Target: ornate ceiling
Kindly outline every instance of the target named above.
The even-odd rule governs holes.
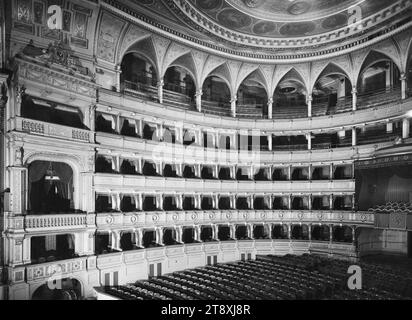
[[[234,31],[250,35],[278,38],[301,37],[312,35],[317,35],[335,30],[344,27],[348,25],[350,16],[355,13],[353,8],[358,7],[356,11],[360,13],[360,18],[364,19],[392,4],[393,0],[275,0],[189,0],[190,3],[206,17],[215,23]]]

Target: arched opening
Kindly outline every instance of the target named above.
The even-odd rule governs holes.
[[[203,197],[202,198],[201,205],[201,209],[204,210],[213,210],[213,201],[211,197],[209,196],[205,196]]]
[[[183,145],[188,146],[196,143],[196,136],[194,131],[190,130],[185,130],[183,136]]]
[[[156,241],[156,232],[153,230],[144,230],[143,233],[143,244],[144,248],[150,248],[157,247],[159,246]]]
[[[261,78],[259,73],[255,71],[244,80],[240,86],[237,92],[237,109],[236,113],[237,117],[242,118],[254,118],[258,119],[269,116],[268,115],[267,105],[268,101],[268,96],[265,88],[262,84]]]
[[[330,168],[325,166],[321,166],[323,167],[313,167],[312,176],[312,180],[329,180],[330,178]]]
[[[346,165],[342,166],[336,166],[334,169],[334,180],[351,179],[352,177],[352,166],[350,165]]]
[[[144,160],[143,171],[143,175],[146,176],[158,176],[158,174],[156,168],[156,164],[146,160],[145,162]]]
[[[214,76],[210,76],[206,78],[203,84],[202,91],[203,91],[202,100],[202,111],[208,114],[212,114],[222,116],[231,116],[231,106],[230,102],[231,98],[230,90],[226,82],[222,79],[218,77]]]
[[[68,259],[75,257],[75,246],[74,235],[68,234],[64,234],[62,235],[57,235],[37,236],[31,238],[31,259],[33,264],[40,264],[42,263]]]
[[[288,210],[288,199],[287,197],[283,197],[277,196],[279,197],[274,197],[273,202],[273,209],[276,210]]]
[[[312,210],[328,210],[330,209],[329,196],[314,196],[312,199]]]
[[[96,159],[95,166],[95,172],[98,173],[115,173],[115,171],[113,168],[114,166],[112,158],[110,157],[99,155],[98,155]]]
[[[350,227],[346,226],[334,226],[333,229],[333,241],[338,242],[352,243],[352,230]]]
[[[168,246],[173,245],[177,245],[178,243],[176,240],[176,230],[173,228],[168,228],[164,229],[163,237],[163,241],[164,245]]]
[[[296,168],[293,168],[292,173],[292,180],[295,181],[301,181],[308,180],[309,176],[309,168],[305,167],[300,167]]]
[[[163,210],[166,211],[173,211],[177,210],[177,202],[175,197],[173,196],[165,196],[163,200]]]
[[[267,203],[266,205],[265,197],[261,196],[259,197],[255,197],[254,201],[253,202],[253,208],[256,210],[267,210],[268,208]]]
[[[338,112],[342,112],[352,110],[352,85],[350,80],[346,73],[340,68],[333,64],[329,64],[323,71],[316,82],[312,93],[313,97],[313,110],[312,112],[313,116],[323,116],[327,114],[334,114]]]
[[[189,107],[193,104],[196,90],[195,83],[191,74],[187,72],[183,67],[173,66],[168,68],[164,76],[164,99],[176,103],[181,103],[187,105],[181,107]]]
[[[121,128],[120,133],[121,135],[131,137],[138,137],[137,130],[137,126],[135,121],[127,119],[121,118],[121,122],[120,127]]]
[[[329,226],[323,225],[319,226],[318,224],[317,226],[313,226],[312,231],[312,240],[319,241],[330,241],[330,230]]]
[[[241,197],[241,196],[236,199],[236,208],[239,210],[250,210],[249,205],[247,197]]]
[[[98,132],[103,132],[113,134],[117,134],[116,129],[116,124],[114,118],[114,116],[107,114],[96,112],[95,121],[95,130]]]
[[[272,238],[275,239],[288,239],[288,226],[283,224],[281,225],[277,225],[273,226],[272,233]]]
[[[183,210],[187,211],[190,210],[194,210],[196,209],[195,204],[195,198],[192,196],[184,196],[183,201]]]
[[[272,180],[275,181],[287,181],[289,177],[288,176],[288,168],[275,168],[273,169]]]
[[[183,230],[182,239],[184,244],[190,244],[195,242],[194,233],[194,228],[192,227],[184,227]]]
[[[163,175],[164,177],[175,178],[177,177],[177,172],[174,166],[169,164],[166,164],[163,169]]]
[[[218,228],[218,239],[221,241],[227,241],[231,240],[230,237],[230,227],[225,225],[219,225]]]
[[[155,211],[159,208],[157,208],[156,197],[154,196],[145,195],[143,199],[143,211]]]
[[[133,196],[129,196],[125,195],[121,197],[120,210],[123,212],[132,212],[136,211],[136,206],[135,199]]]
[[[74,203],[74,194],[73,171],[71,167],[65,163],[45,161],[35,161],[30,164],[28,169],[29,195],[29,210],[31,214],[42,214],[79,212],[79,210],[75,210]]]
[[[122,232],[120,242],[120,246],[123,251],[130,251],[136,249],[135,246],[135,234],[130,232]]]
[[[121,174],[128,175],[137,175],[136,167],[132,161],[124,159],[121,160],[120,172]]]
[[[248,236],[247,227],[244,225],[238,225],[236,228],[235,236],[237,240],[250,240]]]
[[[139,96],[146,97],[151,99],[157,95],[157,86],[158,76],[155,68],[151,62],[147,59],[138,53],[133,52],[125,55],[122,61],[121,66],[121,88],[125,91],[138,92],[145,93]]]
[[[293,225],[291,230],[292,234],[291,235],[293,240],[309,240],[309,231],[308,226],[304,225]]]
[[[263,168],[265,167],[261,168],[257,168],[255,171],[254,180],[257,181],[266,181],[270,180],[268,178],[267,168]]]
[[[265,226],[260,224],[258,225],[254,225],[253,231],[253,235],[254,239],[259,240],[268,239],[269,237]]]
[[[249,172],[250,168],[244,167],[238,167],[236,174],[236,180],[241,181],[245,181],[250,180]]]
[[[117,212],[116,208],[115,210],[115,205],[112,200],[112,197],[108,195],[101,195],[97,194],[96,196],[95,205],[95,209],[96,213],[100,213]]]
[[[194,166],[189,165],[185,165],[183,171],[183,178],[190,179],[194,179],[196,178]]]
[[[143,139],[147,140],[151,140],[153,141],[157,140],[157,136],[156,131],[157,133],[157,128],[148,124],[145,124],[143,128]]]
[[[347,196],[334,196],[333,203],[333,208],[334,210],[351,211],[352,209],[352,196],[345,195]]]
[[[59,282],[59,286],[55,286],[60,288],[56,289],[50,289],[50,286],[47,284],[45,284],[40,287],[33,293],[32,300],[82,300],[82,288],[81,284],[77,279],[69,278],[65,278],[60,280],[55,280]]]
[[[231,180],[231,176],[230,169],[229,167],[221,167],[219,171],[219,180]]]
[[[209,166],[203,166],[201,173],[201,178],[203,179],[207,179],[209,180],[214,179],[213,170],[214,169]]]
[[[278,119],[287,119],[304,118],[308,116],[307,103],[307,90],[303,79],[298,72],[293,69],[286,74],[279,83],[275,91],[273,99],[274,102],[273,107],[273,118]]]
[[[209,242],[213,241],[213,234],[212,227],[210,226],[202,226],[201,229],[201,233],[200,237],[201,241],[205,242]]]
[[[229,210],[231,209],[230,202],[230,198],[228,197],[221,196],[219,199],[219,210]]]
[[[73,127],[83,129],[88,129],[83,123],[83,116],[82,112],[78,109],[74,107],[44,100],[32,97],[27,95],[23,95],[21,105],[21,116],[24,118],[61,125]]]
[[[401,99],[400,88],[400,71],[394,62],[387,56],[381,53],[374,51],[372,51],[365,60],[362,66],[357,85],[358,97],[358,109],[374,107]]]
[[[96,233],[95,238],[95,251],[96,255],[101,255],[113,252],[110,245],[110,234],[107,232],[102,233],[98,232],[100,233]]]

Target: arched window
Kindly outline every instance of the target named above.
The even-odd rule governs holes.
[[[33,213],[38,214],[61,213],[75,212],[73,194],[74,196],[73,172],[72,168],[68,165],[64,163],[45,161],[35,161],[29,165],[28,173],[29,177],[29,193],[30,203],[29,210]]]

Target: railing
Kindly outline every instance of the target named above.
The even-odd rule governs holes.
[[[57,137],[66,139],[94,143],[94,137],[91,132],[86,130],[59,125],[40,121],[17,117],[14,123],[14,129],[21,132],[26,132],[32,134],[36,134],[40,135]]]
[[[400,101],[401,99],[401,93],[399,87],[393,87],[389,88],[370,91],[359,93],[357,99],[357,103],[358,109],[364,109],[372,107],[375,107]]]
[[[77,258],[75,259],[65,260],[29,266],[26,269],[28,282],[34,281],[42,279],[52,279],[52,277],[56,277],[63,278],[68,275],[78,272],[87,271],[87,258]]]
[[[86,228],[91,225],[94,225],[95,221],[95,215],[79,214],[59,214],[57,215],[32,215],[26,216],[24,222],[24,226],[27,231],[37,231],[57,229],[81,229]]]

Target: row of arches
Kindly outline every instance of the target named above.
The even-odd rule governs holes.
[[[401,98],[401,82],[411,83],[412,74],[409,60],[406,75],[402,73],[400,67],[388,56],[378,51],[371,51],[363,63],[359,76],[355,83],[345,69],[332,62],[327,65],[318,76],[312,87],[308,87],[308,82],[296,68],[292,67],[277,83],[273,92],[269,89],[265,75],[259,68],[247,75],[237,88],[230,83],[228,66],[224,64],[211,71],[201,84],[196,79],[189,67],[182,65],[169,67],[162,79],[148,57],[136,52],[127,53],[122,62],[122,78],[123,88],[137,89],[138,85],[145,86],[145,90],[158,94],[159,84],[166,90],[175,92],[188,97],[193,108],[197,99],[201,100],[201,108],[204,112],[225,115],[229,115],[236,104],[236,116],[272,118],[307,117],[309,104],[313,109],[310,116],[325,115],[352,109],[354,100],[352,95],[356,94],[356,102],[359,106],[372,104],[380,99],[373,99],[376,95],[384,93],[387,98],[389,93],[393,94],[395,98]]]

